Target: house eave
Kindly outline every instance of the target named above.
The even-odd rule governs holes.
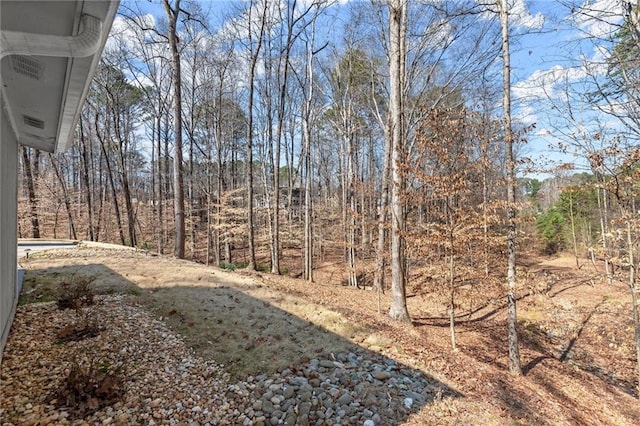
[[[49,152],[64,152],[71,146],[83,103],[90,87],[92,77],[98,64],[118,7],[118,1],[97,1],[22,2],[6,1],[0,2],[0,14],[2,37],[0,76],[2,80],[2,102],[19,143]]]

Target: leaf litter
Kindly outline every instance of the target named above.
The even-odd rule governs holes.
[[[567,265],[533,266],[550,270],[553,276],[563,275],[540,293],[531,292],[523,286],[519,310],[523,365],[527,374],[519,379],[506,372],[504,313],[500,303],[487,303],[485,309],[461,318],[457,326],[460,350],[454,354],[449,347],[448,329],[437,318],[447,318],[437,297],[420,291],[408,301],[414,325],[398,324],[377,313],[377,297],[374,293],[326,283],[309,284],[299,280],[263,274],[232,273],[184,261],[121,250],[82,248],[75,252],[52,252],[30,257],[25,266],[31,274],[46,274],[55,271],[60,275],[83,273],[89,276],[107,276],[106,282],[95,282],[95,293],[121,293],[120,304],[151,312],[154,319],[167,324],[200,362],[212,362],[222,370],[211,373],[229,379],[220,388],[259,372],[268,374],[309,358],[326,349],[337,352],[354,344],[383,354],[422,371],[461,393],[464,397],[436,399],[408,418],[406,424],[513,424],[640,424],[640,411],[632,394],[634,377],[633,340],[627,291],[624,285],[582,285],[585,276]],[[15,401],[37,401],[46,389],[16,390],[16,379],[5,373],[4,365],[13,355],[5,354],[2,379],[2,414],[10,413],[8,405],[21,405]],[[54,349],[41,348],[46,357],[61,357]],[[8,348],[23,334],[14,327]],[[381,295],[382,307],[388,307],[389,295]],[[58,378],[70,370],[58,368]],[[26,305],[27,311],[42,304]],[[140,371],[154,367],[138,365]]]

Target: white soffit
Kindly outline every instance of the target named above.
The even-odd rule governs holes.
[[[0,1],[0,78],[2,82],[2,102],[8,113],[12,128],[21,144],[35,147],[48,152],[63,152],[71,145],[82,105],[89,89],[92,77],[101,55],[118,6],[119,1],[74,1],[4,1]]]

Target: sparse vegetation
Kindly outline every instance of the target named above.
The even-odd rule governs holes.
[[[121,398],[125,391],[124,376],[119,368],[114,368],[107,360],[93,360],[86,366],[81,365],[76,356],[70,363],[69,372],[65,379],[58,388],[54,397],[59,407],[69,410],[73,418],[80,419],[106,406],[114,404]]]
[[[464,398],[454,404],[457,412],[473,413],[474,421],[488,416],[487,424],[501,424],[517,418],[526,425],[553,418],[556,424],[570,423],[569,419],[580,419],[582,423],[615,424],[610,419],[627,419],[630,414],[610,407],[606,413],[592,410],[603,398],[628,406],[633,389],[632,323],[621,315],[629,308],[624,287],[619,285],[591,285],[588,278],[592,272],[577,268],[570,257],[541,262],[533,258],[518,267],[527,279],[519,281],[521,298],[519,311],[525,378],[506,387],[510,377],[505,368],[501,346],[504,336],[504,307],[499,286],[470,287],[464,290],[464,303],[458,307],[457,321],[459,353],[451,353],[448,332],[447,295],[433,291],[440,286],[427,280],[421,286],[410,284],[409,307],[416,315],[412,326],[404,327],[389,321],[376,313],[377,294],[339,285],[343,277],[335,264],[319,270],[316,279],[323,283],[310,286],[306,282],[265,274],[251,275],[242,270],[235,273],[162,257],[150,258],[142,253],[128,252],[127,256],[119,256],[117,250],[95,250],[81,247],[75,256],[50,257],[27,261],[27,276],[38,274],[44,279],[74,266],[79,258],[91,258],[91,265],[84,265],[84,276],[111,276],[111,285],[151,310],[179,334],[198,356],[221,364],[234,381],[262,373],[269,374],[317,357],[322,353],[347,352],[355,346],[381,352],[438,377],[445,377],[452,387],[462,391]],[[433,403],[414,423],[423,425],[443,403]],[[581,390],[559,396],[550,389],[562,387]],[[538,282],[545,291],[530,291],[527,286]],[[389,304],[389,294],[381,294],[382,305]],[[567,407],[561,414],[554,409],[557,403]],[[128,289],[136,289],[140,296],[132,296]],[[440,418],[457,418],[454,413],[447,414]]]
[[[93,312],[90,308],[77,307],[75,310],[75,318],[74,322],[59,329],[56,334],[58,342],[65,343],[63,342],[78,341],[97,336],[100,331],[100,329],[94,317]]]
[[[83,277],[73,276],[71,280],[62,282],[59,288],[59,295],[57,299],[57,307],[62,310],[69,309],[79,310],[83,307],[94,305],[94,293],[90,286],[94,279],[93,277]]]

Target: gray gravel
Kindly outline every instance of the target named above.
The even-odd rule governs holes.
[[[0,417],[2,425],[42,425],[55,424],[128,425],[135,424],[158,425],[364,425],[368,426],[400,424],[429,401],[439,397],[440,390],[423,374],[376,353],[361,349],[348,353],[322,354],[274,375],[258,375],[232,384],[223,367],[197,357],[180,338],[140,306],[134,305],[124,296],[101,297],[91,314],[103,328],[97,337],[62,345],[55,342],[56,331],[71,321],[70,312],[57,310],[54,303],[33,304],[19,307],[3,361],[0,385]],[[125,373],[125,394],[121,400],[82,419],[73,419],[70,409],[58,407],[53,395],[68,373],[72,358],[85,366],[98,362]]]
[[[243,411],[245,425],[275,425],[280,424],[323,425],[327,424],[362,425],[399,424],[435,396],[438,391],[420,372],[397,364],[394,360],[364,350],[354,353],[341,353],[311,360],[303,365],[282,371],[278,375],[250,377],[238,387],[250,390],[252,405]]]

